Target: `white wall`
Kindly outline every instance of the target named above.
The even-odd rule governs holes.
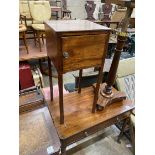
[[[85,19],[87,16],[87,14],[85,10],[85,6],[86,0],[67,0],[67,9],[72,11],[72,18],[75,19],[73,18],[80,19]],[[100,0],[94,0],[95,3],[99,3],[102,1]]]

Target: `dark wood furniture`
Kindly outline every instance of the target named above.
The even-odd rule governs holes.
[[[102,85],[102,87],[100,87],[100,91],[98,99],[98,105],[100,109],[104,108],[109,104],[116,103],[114,102],[120,101],[124,99],[126,99],[126,97],[125,93],[121,92],[117,91],[119,92],[112,91],[112,86],[114,85],[116,77],[116,74],[118,66],[121,53],[123,50],[124,45],[127,39],[127,33],[122,32],[118,34],[117,39],[117,44],[115,50],[114,56],[112,62],[109,73],[108,74],[108,78],[106,82],[106,86]]]
[[[85,20],[65,20],[63,21],[49,21],[45,23],[46,33],[46,41],[47,51],[49,58],[49,70],[51,70],[50,63],[50,61],[52,61],[56,68],[58,73],[59,97],[60,109],[60,123],[63,124],[64,122],[64,116],[63,93],[63,74],[67,72],[76,70],[80,70],[80,78],[82,75],[82,69],[96,66],[100,67],[99,75],[98,77],[96,91],[94,97],[94,105],[96,104],[99,87],[102,77],[102,73],[104,62],[106,56],[109,38],[110,32],[110,28],[105,27],[95,23]],[[50,79],[51,100],[53,100],[53,94],[52,79],[50,77]],[[95,108],[93,105],[92,112],[95,112]],[[79,93],[81,92],[79,86]],[[52,75],[48,76],[52,77]]]
[[[116,124],[117,128],[119,128],[121,131],[118,137],[117,141],[120,143],[120,139],[121,139],[124,134],[131,142],[134,141],[135,137],[135,127],[136,126],[132,125],[134,127],[130,128],[130,124],[132,123],[133,124],[131,117],[127,118],[129,119],[126,119],[123,121]],[[133,115],[133,112],[132,113]]]
[[[108,106],[102,111],[97,111],[94,115],[91,111],[94,95],[94,91],[92,87],[88,87],[83,89],[81,94],[75,92],[64,95],[64,100],[65,104],[64,106],[65,118],[65,122],[64,124],[60,124],[59,119],[60,118],[59,111],[59,98],[56,98],[52,101],[47,101],[49,110],[60,139],[61,145],[61,154],[64,155],[66,154],[66,147],[73,143],[74,143],[105,128],[125,119],[129,119],[131,113],[134,108],[134,103],[133,105],[131,101],[127,100],[122,101]],[[133,142],[134,144],[134,139]]]
[[[102,5],[103,16],[103,20],[110,20],[110,15],[112,11],[112,6],[111,1],[107,0],[105,0],[105,4]]]
[[[114,51],[117,41],[117,37],[115,33],[115,31],[112,35],[112,32],[109,39],[109,42],[107,54],[107,58],[111,58],[112,54]],[[94,20],[93,22],[97,24],[103,25],[104,26],[105,25],[109,27],[110,27],[111,24],[116,24],[117,26],[118,27],[120,23],[120,20]]]
[[[69,10],[64,10],[63,9],[62,14],[63,19],[64,17],[68,17],[69,19],[73,18],[71,16],[71,11]]]
[[[106,24],[109,28],[110,26],[110,24],[116,24],[118,28],[119,23],[120,25],[120,20],[94,20],[93,22],[101,25],[105,25]]]
[[[27,29],[25,25],[23,24],[19,24],[19,39],[22,39],[24,42],[24,44],[26,48],[27,54],[29,54],[27,43],[26,38],[26,31]]]
[[[93,14],[95,10],[96,5],[93,0],[88,0],[90,1],[86,1],[85,8],[87,14],[87,18],[85,19],[90,20],[94,20]]]
[[[125,32],[128,27],[130,19],[133,9],[135,6],[135,0],[119,0],[120,2],[124,2],[124,6],[127,7],[126,15],[125,16],[122,23],[122,32]]]
[[[55,12],[57,14],[55,15],[57,20],[60,18],[60,20],[62,17],[62,8],[59,6],[51,6],[51,11],[52,13]],[[59,11],[60,13],[60,17],[59,16]],[[53,16],[54,15],[52,15],[52,16]]]

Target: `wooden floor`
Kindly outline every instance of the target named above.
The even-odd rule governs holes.
[[[126,111],[130,110],[133,106],[130,101],[125,101],[110,105],[105,110],[98,112],[97,111],[94,115],[91,111],[92,109],[93,99],[94,95],[92,86],[88,88],[82,89],[81,95],[76,92],[64,95],[64,110],[65,120],[65,124],[61,125],[60,126],[59,115],[59,105],[58,98],[55,98],[53,102],[48,101],[49,110],[53,117],[54,123],[58,131],[59,136],[65,138],[80,132],[88,128],[107,120],[116,116],[119,114],[123,113]]]
[[[35,46],[34,41],[33,39],[27,39],[28,48],[29,52],[29,53],[28,55],[25,47],[21,39],[21,42],[20,40],[19,51],[19,61],[23,61],[30,60],[34,59],[45,58],[47,57],[46,42],[43,44],[42,42],[42,52],[39,51],[39,46],[37,46],[39,45]]]

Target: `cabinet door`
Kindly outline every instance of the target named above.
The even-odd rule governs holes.
[[[83,68],[86,68],[94,66],[99,66],[105,58],[107,47],[108,41],[108,33],[104,33],[106,34],[92,35],[75,36],[67,37],[62,37],[62,45],[63,63],[63,72],[66,72],[76,70]]]

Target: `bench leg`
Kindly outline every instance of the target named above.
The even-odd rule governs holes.
[[[121,143],[120,142],[120,140],[123,135],[123,134],[125,130],[125,128],[129,120],[129,118],[128,118],[124,120],[122,128],[117,140],[117,142]]]
[[[66,147],[62,147],[61,150],[61,155],[66,155]]]
[[[133,149],[133,153],[135,154],[135,139],[134,128],[133,124],[131,120],[131,118],[129,118],[129,129],[131,140],[132,145]]]

